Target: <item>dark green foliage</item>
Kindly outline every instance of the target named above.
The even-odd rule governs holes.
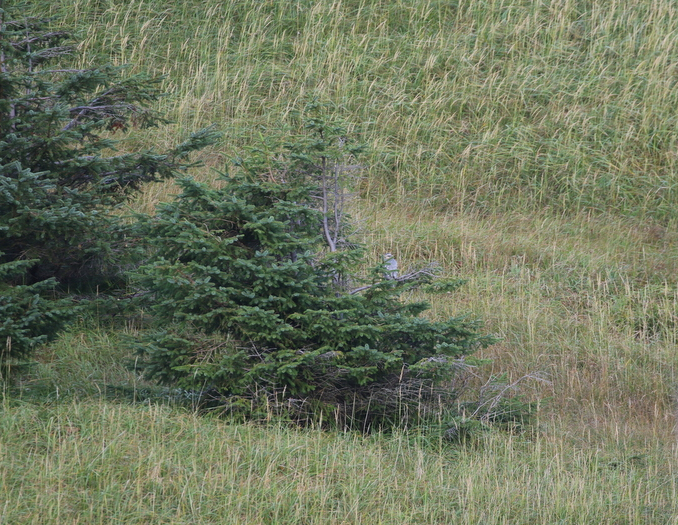
[[[0,0],[0,286],[3,290],[5,335],[12,340],[12,353],[22,353],[53,336],[71,308],[51,312],[49,300],[40,297],[58,284],[60,292],[88,292],[121,284],[121,271],[130,264],[130,239],[120,218],[111,211],[145,183],[170,177],[189,166],[185,159],[189,152],[203,146],[214,137],[205,129],[171,151],[115,154],[112,134],[132,127],[145,128],[163,123],[164,119],[148,106],[162,95],[158,88],[161,79],[138,76],[123,78],[120,69],[109,66],[89,69],[72,69],[68,58],[74,51],[67,32],[50,30],[49,21],[25,16],[19,6]],[[4,356],[9,348],[4,339],[0,343]]]
[[[187,179],[179,181],[183,191],[172,203],[161,205],[156,216],[146,220],[147,234],[156,251],[151,262],[141,269],[140,284],[152,292],[150,304],[164,330],[147,335],[139,346],[142,358],[137,363],[148,377],[189,389],[210,389],[226,404],[259,396],[266,400],[317,411],[354,419],[364,426],[371,418],[390,425],[407,403],[422,403],[434,385],[450,380],[459,368],[458,359],[493,341],[491,337],[478,335],[476,324],[457,317],[436,323],[418,316],[430,307],[424,302],[407,303],[400,300],[402,292],[430,281],[430,273],[409,281],[383,280],[383,268],[375,268],[367,284],[357,281],[362,255],[360,248],[338,252],[324,250],[324,205],[315,203],[323,193],[317,178],[332,159],[324,156],[328,136],[319,136],[317,122],[309,128],[318,139],[302,151],[291,147],[275,155],[276,169],[253,173],[251,168],[223,178],[219,190]],[[362,293],[353,293],[344,283],[364,284]],[[248,166],[266,164],[259,159]]]
[[[26,267],[34,261],[16,261],[0,265],[0,352],[0,363],[8,357],[22,358],[28,355],[37,345],[47,342],[52,335],[56,333],[64,321],[74,314],[78,308],[71,301],[64,299],[58,300],[48,297],[56,282],[52,279],[29,285],[10,286],[5,282],[22,273]]]

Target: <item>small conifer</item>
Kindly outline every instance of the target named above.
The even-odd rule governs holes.
[[[426,302],[403,302],[400,295],[416,286],[426,286],[433,277],[432,272],[418,272],[416,278],[385,279],[383,265],[362,276],[364,250],[345,241],[338,207],[342,200],[339,186],[330,184],[347,148],[343,133],[316,118],[307,120],[306,134],[294,138],[272,155],[269,148],[256,151],[250,159],[240,160],[235,174],[223,176],[218,189],[185,178],[179,182],[183,191],[174,201],[160,206],[155,216],[146,220],[147,235],[155,250],[151,261],[141,269],[140,284],[149,291],[149,306],[163,328],[145,335],[139,343],[141,357],[136,363],[149,378],[191,390],[209,390],[223,406],[244,406],[284,406],[298,418],[310,410],[312,417],[341,417],[343,424],[393,424],[408,403],[421,404],[434,386],[453,377],[459,366],[459,359],[492,342],[492,337],[478,334],[478,325],[460,317],[434,322],[419,315],[430,307]],[[430,290],[448,291],[461,283],[433,283]]]

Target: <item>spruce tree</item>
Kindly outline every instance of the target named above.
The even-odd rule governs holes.
[[[146,334],[137,345],[141,357],[135,362],[149,378],[187,389],[209,391],[223,407],[284,406],[296,418],[311,410],[311,417],[340,418],[342,424],[359,426],[401,424],[423,414],[421,407],[439,404],[432,388],[452,379],[459,368],[459,359],[492,342],[492,337],[479,334],[477,324],[461,317],[435,322],[419,316],[430,307],[426,302],[403,302],[402,293],[420,285],[431,291],[451,291],[460,282],[433,282],[433,272],[423,271],[389,280],[380,264],[362,277],[357,269],[364,265],[362,248],[346,241],[342,225],[340,185],[336,178],[349,148],[342,130],[315,117],[306,119],[306,134],[292,138],[280,149],[265,148],[238,162],[234,173],[223,176],[218,189],[185,178],[179,182],[183,191],[174,201],[160,206],[155,216],[147,218],[147,235],[156,250],[148,265],[141,268],[139,283],[149,291],[149,307],[163,329]],[[455,393],[447,388],[446,400],[454,399]]]
[[[161,79],[140,75],[124,77],[122,69],[106,65],[84,69],[72,68],[70,56],[76,52],[69,32],[52,29],[50,20],[26,15],[22,7],[6,0],[0,0],[0,292],[0,354],[5,357],[22,355],[55,335],[62,323],[74,313],[74,303],[55,299],[55,286],[62,292],[84,292],[120,283],[122,269],[129,261],[129,239],[119,216],[111,212],[146,183],[171,177],[188,167],[187,154],[210,142],[215,137],[207,130],[196,133],[188,141],[166,152],[147,151],[117,154],[114,134],[131,128],[148,128],[166,122],[151,106],[163,95],[160,89]]]

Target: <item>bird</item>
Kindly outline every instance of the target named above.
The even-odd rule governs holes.
[[[383,256],[384,276],[387,280],[393,280],[397,279],[398,275],[398,264],[392,253],[388,253]]]

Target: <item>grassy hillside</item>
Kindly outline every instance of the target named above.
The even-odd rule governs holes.
[[[372,197],[387,194],[449,210],[500,208],[536,211],[547,207],[560,211],[623,211],[664,221],[675,218],[676,118],[676,12],[672,2],[567,0],[544,2],[421,0],[368,2],[363,0],[278,2],[274,0],[157,2],[150,0],[124,2],[50,1],[49,10],[81,28],[87,62],[100,57],[168,76],[167,89],[176,95],[166,106],[179,124],[169,134],[214,121],[232,132],[221,151],[235,152],[241,144],[234,136],[254,132],[251,125],[274,126],[310,94],[333,103],[373,151],[363,194]]]
[[[175,124],[124,138],[123,148],[173,143],[190,131],[213,122],[226,133],[223,143],[202,154],[207,166],[193,175],[206,181],[234,155],[286,121],[311,96],[330,104],[369,148],[353,212],[373,259],[390,250],[404,266],[434,260],[469,283],[453,296],[434,299],[433,316],[470,312],[503,340],[483,353],[494,363],[477,374],[479,383],[492,373],[505,372],[511,382],[533,373],[549,374],[550,383],[522,382],[521,393],[541,406],[534,430],[522,436],[495,434],[483,437],[476,447],[454,449],[401,435],[365,438],[232,424],[153,404],[135,405],[124,402],[126,393],[153,390],[123,369],[118,333],[78,326],[39,356],[40,363],[5,394],[0,427],[0,493],[7,495],[0,523],[675,523],[678,515],[675,436],[678,306],[677,187],[678,11],[671,0],[466,1],[462,0],[175,1],[54,0],[33,2],[33,8],[59,16],[59,24],[79,29],[85,63],[111,62],[167,76],[164,108]],[[147,211],[174,191],[171,183],[152,186],[134,206]]]

